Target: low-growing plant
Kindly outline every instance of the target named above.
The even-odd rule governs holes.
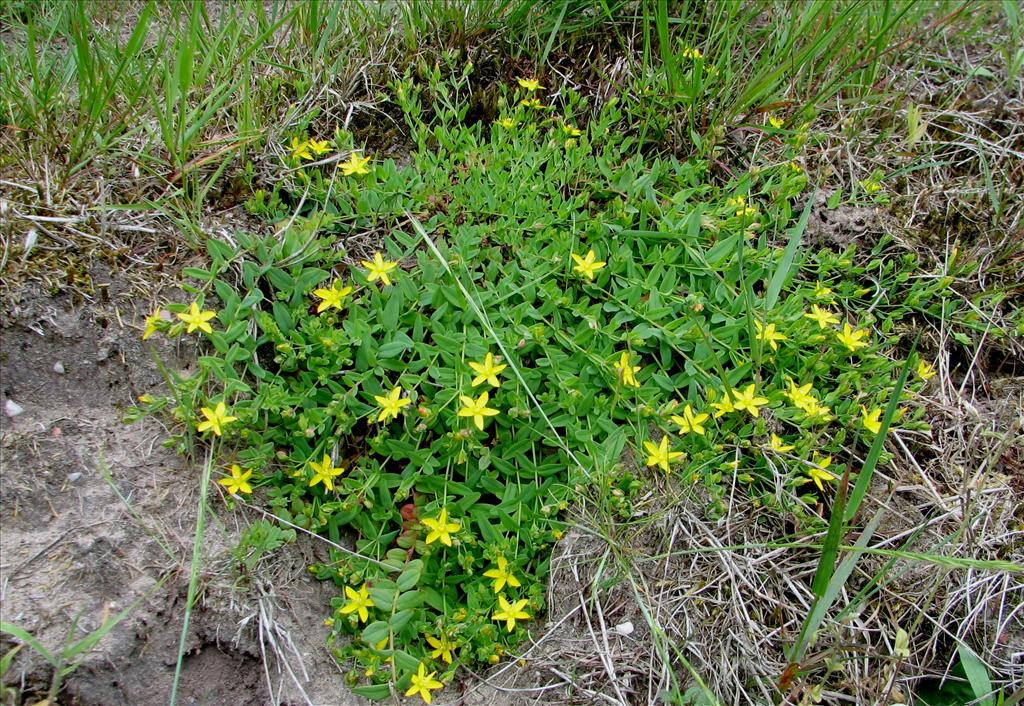
[[[359,694],[383,699],[395,688],[429,702],[431,691],[452,680],[459,666],[493,662],[515,649],[543,613],[551,549],[567,529],[563,513],[574,499],[589,495],[623,520],[632,517],[631,500],[652,478],[698,494],[712,516],[726,513],[728,493],[747,492],[757,503],[816,531],[824,529],[837,478],[845,471],[853,483],[896,390],[908,317],[928,312],[949,281],[917,270],[916,260],[861,264],[854,251],[808,253],[800,243],[811,207],[804,173],[795,162],[767,165],[722,186],[712,182],[705,161],[642,157],[635,140],[608,129],[623,117],[614,99],[588,121],[585,101],[569,92],[553,104],[540,82],[525,78],[501,94],[496,122],[468,122],[465,80],[473,67],[436,66],[422,85],[407,79],[393,86],[415,146],[407,165],[372,158],[346,134],[294,134],[279,185],[254,195],[249,210],[278,220],[282,205],[295,210],[271,239],[239,233],[231,241],[209,240],[210,267],[187,270],[196,283],[190,306],[168,305],[148,318],[145,335],[204,336],[210,346],[194,376],[174,378],[175,397],[145,399],[139,411],[169,410],[184,434],[218,437],[226,492],[258,498],[280,521],[330,539],[330,559],[309,569],[340,589],[327,622],[335,655],[360,665],[348,673]],[[909,429],[924,426],[908,398],[934,374],[928,361],[915,355],[905,403],[893,423]],[[906,296],[889,299],[862,279],[874,266]]]

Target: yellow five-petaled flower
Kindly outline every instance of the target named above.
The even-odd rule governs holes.
[[[363,157],[357,152],[352,152],[347,160],[339,163],[339,168],[344,176],[369,174],[369,170],[366,165],[371,161],[369,157]]]
[[[523,609],[528,603],[528,599],[523,599],[510,603],[503,594],[499,596],[499,606],[501,610],[495,612],[492,616],[493,621],[506,621],[507,631],[511,633],[515,628],[515,624],[516,620],[528,620],[532,617]]]
[[[507,559],[503,556],[499,555],[496,560],[497,567],[489,570],[483,574],[485,577],[494,579],[494,584],[493,589],[495,594],[500,593],[503,588],[506,584],[512,587],[520,587],[521,583],[509,569],[509,565]]]
[[[862,415],[862,423],[865,429],[874,434],[878,434],[881,429],[881,422],[880,417],[883,411],[879,408],[875,408],[869,411],[864,405],[861,405]]]
[[[630,357],[629,353],[624,351],[620,355],[619,361],[614,366],[623,385],[639,388],[640,385],[636,378],[636,374],[642,367],[631,365]]]
[[[772,450],[778,453],[784,453],[793,450],[795,446],[791,445],[785,444],[783,439],[773,433],[770,436],[770,446]]]
[[[426,640],[430,646],[434,648],[430,656],[434,659],[441,658],[446,664],[451,664],[453,660],[452,653],[456,646],[443,631],[438,639],[427,634]]]
[[[292,152],[292,157],[295,159],[313,160],[313,156],[310,150],[309,142],[305,140],[301,141],[297,137],[293,136],[290,143],[289,148]]]
[[[143,341],[147,340],[152,334],[159,330],[163,320],[162,317],[162,311],[158,308],[155,312],[145,318],[145,328],[142,337]]]
[[[326,490],[334,490],[334,486],[333,479],[343,473],[346,469],[334,467],[329,455],[324,453],[323,460],[319,463],[310,459],[309,464],[315,473],[309,484],[310,488],[322,482]]]
[[[233,421],[237,421],[237,417],[227,415],[227,407],[224,402],[218,402],[213,409],[206,407],[201,408],[201,412],[207,419],[201,422],[197,425],[197,429],[200,433],[211,429],[216,436],[220,436],[225,425]]]
[[[494,387],[499,387],[501,384],[497,376],[508,366],[505,364],[496,364],[492,353],[488,352],[485,356],[483,363],[473,362],[469,362],[470,368],[478,375],[472,380],[471,385],[475,387],[485,382]]]
[[[867,347],[868,343],[862,339],[868,336],[868,331],[852,329],[849,323],[844,323],[842,331],[837,334],[839,340],[851,353],[861,348]]]
[[[597,261],[595,250],[591,249],[582,257],[573,252],[571,256],[576,263],[573,269],[574,271],[584,277],[589,281],[593,280],[597,271],[605,267],[607,263],[604,261]]]
[[[778,341],[783,341],[787,339],[786,335],[777,332],[775,324],[764,325],[759,321],[755,320],[754,324],[757,331],[756,338],[761,341],[769,344],[773,351],[778,351]]]
[[[435,541],[439,541],[446,546],[451,547],[452,543],[451,533],[458,532],[461,526],[460,522],[449,521],[446,507],[442,508],[437,518],[424,518],[421,523],[430,530],[425,540],[428,545]]]
[[[485,417],[495,416],[499,414],[499,410],[487,407],[489,399],[489,393],[485,391],[481,393],[479,397],[475,399],[464,395],[460,395],[460,401],[463,406],[458,410],[457,415],[460,417],[468,417],[472,418],[474,425],[481,431],[484,429]]]
[[[230,477],[220,479],[218,483],[224,486],[230,494],[235,495],[242,493],[247,494],[252,493],[252,487],[248,481],[253,472],[250,468],[243,473],[241,469],[237,464],[233,464],[230,468]]]
[[[759,416],[759,407],[769,403],[767,398],[756,396],[755,388],[755,384],[749,384],[744,391],[734,390],[734,399],[732,403],[735,411],[746,411],[755,417]]]
[[[932,365],[923,359],[919,361],[916,371],[923,381],[927,381],[935,377],[937,374]]]
[[[707,413],[695,414],[691,406],[688,403],[684,408],[682,416],[676,415],[671,416],[671,421],[680,426],[681,433],[695,433],[699,435],[705,435],[705,428],[702,423],[710,417]]]
[[[644,446],[649,455],[646,461],[646,466],[658,466],[667,473],[671,471],[670,465],[672,461],[684,456],[683,452],[668,451],[668,435],[663,435],[659,445],[657,445],[650,441],[644,441]]]
[[[835,314],[827,309],[825,309],[816,304],[813,304],[809,313],[805,313],[803,317],[813,320],[818,324],[820,329],[824,329],[830,324],[839,324],[839,319]]]
[[[346,615],[357,613],[360,622],[367,622],[369,615],[369,608],[376,606],[369,594],[365,583],[358,591],[348,586],[345,586],[345,593],[349,600],[344,606],[340,608],[340,613]]]
[[[819,490],[824,490],[823,481],[827,482],[835,479],[835,476],[826,470],[830,465],[832,461],[832,456],[819,457],[816,453],[811,464],[806,469],[809,479],[815,483]]]
[[[411,404],[411,399],[401,397],[403,391],[401,386],[393,388],[386,396],[374,396],[375,400],[381,408],[377,418],[377,422],[386,422],[390,419],[397,418],[404,407]]]
[[[538,80],[534,79],[518,78],[517,81],[521,87],[532,93],[538,90],[542,87]]]
[[[331,150],[331,143],[327,140],[319,140],[311,139],[306,143],[309,149],[318,156],[329,153]]]
[[[197,302],[192,302],[189,311],[177,314],[178,319],[187,324],[187,333],[191,333],[197,329],[207,333],[212,333],[212,327],[208,322],[216,316],[216,312],[207,310],[200,311]]]
[[[394,261],[385,261],[380,252],[375,253],[373,261],[361,261],[361,265],[367,269],[367,281],[371,283],[379,279],[383,285],[390,285],[392,282],[389,273],[397,267],[398,263]]]
[[[732,396],[729,391],[722,391],[722,399],[719,403],[714,401],[714,391],[709,391],[709,404],[717,410],[713,415],[716,420],[725,414],[737,411],[733,403]]]
[[[341,309],[344,301],[345,297],[352,293],[353,289],[351,286],[340,286],[340,281],[335,280],[330,288],[319,288],[313,291],[314,295],[321,299],[316,311],[320,313],[330,308]]]
[[[812,383],[808,383],[802,386],[798,386],[792,379],[789,379],[789,389],[784,393],[792,402],[796,407],[803,410],[811,415],[817,407],[818,401],[816,397],[811,393]]]
[[[435,690],[443,688],[444,684],[436,679],[435,680],[436,671],[427,673],[424,663],[421,662],[418,667],[418,672],[411,677],[410,688],[405,692],[405,696],[410,696],[419,695],[424,702],[428,704],[432,703],[432,697],[431,690]]]

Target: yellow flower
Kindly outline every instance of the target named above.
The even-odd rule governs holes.
[[[827,309],[825,309],[814,303],[811,308],[811,312],[804,314],[804,317],[816,322],[820,329],[824,329],[830,324],[838,324],[839,320],[837,316]]]
[[[812,400],[803,408],[809,419],[816,422],[823,423],[827,422],[831,419],[829,407],[822,405],[816,400]]]
[[[381,408],[377,418],[377,422],[386,422],[390,419],[396,419],[403,408],[411,404],[411,399],[401,397],[403,391],[400,385],[393,389],[385,396],[374,396],[374,399]]]
[[[767,398],[756,396],[754,384],[750,384],[744,391],[734,390],[734,395],[733,406],[736,411],[748,411],[753,417],[759,417],[759,406],[763,406],[769,402]]]
[[[783,392],[792,402],[797,408],[801,409],[810,414],[812,410],[816,408],[818,402],[815,396],[811,393],[812,383],[808,383],[802,386],[797,386],[793,380],[789,378],[789,390]]]
[[[686,46],[681,49],[681,56],[687,59],[694,60],[702,58],[702,54],[698,49],[693,47]]]
[[[508,562],[505,557],[499,555],[496,560],[497,568],[491,569],[483,574],[486,578],[491,578],[495,580],[493,588],[495,593],[499,593],[506,584],[512,587],[520,587],[521,583],[508,568]]]
[[[317,288],[313,293],[322,300],[316,309],[318,314],[330,308],[342,309],[343,301],[345,297],[352,293],[353,289],[351,286],[347,286],[339,287],[340,281],[335,280],[332,284],[331,288]]]
[[[572,259],[577,263],[573,268],[574,271],[584,277],[589,281],[593,280],[597,271],[605,267],[606,261],[596,261],[596,255],[593,249],[590,249],[584,258],[572,252]]]
[[[769,124],[772,128],[779,129],[783,126],[784,120],[774,115],[775,114],[767,113],[767,120]]]
[[[561,128],[563,132],[566,136],[571,138],[578,137],[582,134],[582,131],[578,128],[567,124],[563,124]]]
[[[875,179],[870,178],[865,180],[861,180],[858,182],[865,192],[870,195],[882,190],[882,185]]]
[[[778,351],[778,341],[788,340],[786,336],[776,331],[776,324],[762,325],[760,321],[755,321],[754,323],[757,330],[756,338],[763,342],[767,342],[774,351]]]
[[[452,653],[457,646],[449,640],[447,635],[443,631],[438,639],[432,636],[426,636],[426,640],[431,647],[435,648],[431,654],[431,658],[436,659],[439,657],[447,664],[451,664],[453,660]]]
[[[657,466],[667,473],[671,472],[670,463],[680,457],[685,456],[683,452],[668,451],[668,435],[663,435],[659,445],[657,445],[649,441],[644,440],[644,446],[649,455],[646,461],[646,466]]]
[[[932,365],[923,359],[917,364],[916,372],[923,381],[927,381],[935,377],[937,374]]]
[[[736,408],[733,403],[732,398],[728,392],[724,391],[722,392],[723,398],[721,402],[714,402],[713,391],[709,395],[709,404],[717,410],[714,414],[714,418],[718,419],[725,414],[736,411]]]
[[[793,450],[795,446],[785,444],[783,439],[773,433],[770,436],[770,446],[772,450],[778,453],[784,453]]]
[[[300,142],[298,138],[293,136],[290,143],[289,148],[292,152],[292,159],[299,159],[312,160],[313,156],[310,151],[308,141],[302,141]]]
[[[729,208],[734,208],[736,216],[741,216],[756,215],[758,212],[756,207],[752,204],[748,206],[745,197],[741,195],[735,197],[731,197],[726,200],[726,206]]]
[[[528,620],[532,617],[522,609],[528,604],[527,599],[523,599],[510,603],[503,594],[499,596],[499,606],[501,610],[496,612],[492,616],[492,620],[501,621],[506,621],[507,631],[511,633],[514,629],[516,620]]]
[[[839,340],[851,353],[860,348],[867,347],[868,343],[863,340],[868,335],[867,331],[851,329],[849,323],[844,323],[842,332],[836,334]]]
[[[520,104],[524,106],[531,109],[541,109],[544,107],[540,100],[536,98],[525,98],[520,101]]]
[[[499,414],[499,410],[487,407],[489,399],[489,393],[485,391],[475,400],[472,397],[460,395],[460,401],[463,406],[456,414],[460,417],[471,417],[475,426],[482,431],[484,428],[485,417],[494,416]]]
[[[162,311],[158,308],[155,312],[145,318],[145,328],[142,337],[143,341],[147,340],[151,335],[159,330],[163,321],[162,316]]]
[[[200,311],[197,302],[192,302],[189,311],[185,313],[178,313],[177,318],[187,324],[187,333],[191,333],[198,329],[206,333],[212,333],[213,329],[208,322],[216,316],[216,312],[207,310]]]
[[[331,152],[331,143],[327,140],[319,141],[311,138],[307,143],[309,149],[318,156]]]
[[[370,170],[366,166],[371,161],[369,157],[363,157],[357,152],[352,152],[347,160],[339,163],[339,167],[344,176],[359,175],[368,174]]]
[[[376,606],[368,592],[367,586],[365,582],[358,592],[349,586],[345,586],[344,591],[349,600],[339,611],[343,615],[348,615],[356,612],[360,622],[367,622],[369,615],[369,608]]]
[[[534,79],[530,79],[518,78],[517,81],[520,86],[525,89],[529,92],[534,92],[538,90],[542,87],[538,80]]]
[[[870,411],[863,405],[861,405],[862,415],[862,423],[865,429],[874,434],[878,434],[881,429],[881,424],[880,417],[882,410],[876,407]]]
[[[505,364],[495,364],[493,354],[489,352],[485,355],[484,363],[469,362],[470,368],[478,374],[472,381],[471,385],[474,387],[485,382],[489,383],[492,387],[499,387],[501,383],[496,376],[508,366]]]
[[[633,387],[639,388],[641,386],[634,375],[642,368],[639,366],[632,366],[629,353],[624,351],[620,355],[618,362],[614,365],[622,384]]]
[[[425,541],[429,545],[435,541],[439,541],[450,548],[452,545],[451,533],[456,532],[460,529],[461,524],[457,522],[449,522],[449,520],[446,508],[442,508],[437,518],[424,518],[421,523],[430,530]]]
[[[835,479],[835,476],[826,470],[830,465],[832,461],[832,456],[819,457],[816,453],[812,462],[806,469],[809,479],[802,482],[808,482],[813,481],[820,491],[824,491],[823,481],[827,482]]]
[[[389,273],[398,266],[397,261],[385,261],[380,252],[375,252],[373,261],[361,261],[361,265],[367,269],[367,281],[371,283],[379,279],[386,286],[392,283]]]
[[[235,495],[242,493],[247,494],[251,493],[253,489],[247,480],[252,476],[253,470],[249,469],[243,473],[237,464],[233,464],[230,468],[231,477],[219,479],[218,483],[224,486],[230,494]]]
[[[833,299],[832,294],[832,289],[828,287],[820,281],[815,284],[815,297],[819,299],[828,300],[830,303]]]
[[[498,120],[499,125],[506,129],[510,129],[516,125],[516,121],[512,118],[504,118]]]
[[[431,690],[435,690],[443,688],[444,684],[434,678],[437,672],[426,673],[425,665],[421,662],[418,667],[418,673],[412,676],[410,686],[405,693],[405,697],[419,695],[425,703],[430,704],[432,700]]]
[[[224,402],[218,402],[213,409],[206,407],[201,408],[201,413],[206,417],[206,421],[200,422],[197,426],[197,431],[201,433],[208,430],[212,430],[216,436],[220,436],[225,425],[233,421],[237,421],[237,417],[227,415],[227,407]]]
[[[705,435],[705,427],[701,424],[708,419],[709,415],[705,413],[698,414],[694,414],[692,407],[688,403],[684,408],[682,416],[676,415],[671,416],[671,421],[679,425],[681,433],[695,433],[699,435]]]
[[[309,484],[310,488],[322,482],[326,489],[333,491],[334,487],[333,479],[345,472],[345,468],[335,468],[328,454],[324,454],[322,462],[318,463],[310,459],[309,464],[314,471],[314,475]]]

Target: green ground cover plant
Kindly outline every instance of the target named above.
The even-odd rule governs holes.
[[[1011,177],[1021,153],[1019,120],[1020,14],[1017,4],[898,0],[823,2],[639,0],[161,3],[109,3],[17,0],[0,9],[1,270],[31,277],[59,263],[46,288],[96,295],[86,263],[94,258],[155,268],[190,252],[185,304],[156,303],[143,332],[196,346],[200,366],[128,413],[172,420],[172,444],[203,466],[177,670],[181,674],[192,612],[205,590],[204,534],[219,492],[247,527],[233,555],[244,593],[301,532],[315,534],[330,556],[310,571],[338,588],[327,622],[332,649],[360,694],[381,698],[395,691],[425,700],[466,669],[520,655],[545,618],[555,552],[583,534],[600,540],[597,575],[578,562],[592,609],[624,582],[650,631],[647,701],[736,700],[782,691],[793,701],[831,690],[865,701],[956,659],[978,699],[1014,679],[1016,664],[995,647],[1021,584],[979,570],[1017,571],[1019,521],[1000,514],[1021,425],[987,407],[990,383],[1012,382],[1024,327],[1019,276],[1021,199]],[[701,583],[725,605],[748,586],[742,571],[759,551],[786,553],[777,575],[786,606],[738,601],[738,622],[683,585]],[[836,209],[869,209],[892,220],[829,247],[807,238],[809,218]],[[701,536],[727,547],[660,543],[661,523],[682,505],[699,510]],[[886,534],[880,516],[897,490],[921,507],[920,521]],[[652,592],[647,571],[688,554],[706,562],[679,571],[687,580]],[[610,656],[603,671],[571,683],[575,699],[596,698],[586,679],[615,681]],[[900,583],[922,561],[938,568],[927,586]],[[260,221],[251,231],[209,236],[246,217]],[[721,662],[741,642],[739,669]],[[687,614],[685,630],[663,610]],[[978,433],[949,441],[961,425]],[[708,579],[731,569],[733,584]]]
[[[585,101],[570,91],[551,103],[539,82],[527,77],[501,90],[499,117],[491,124],[467,122],[466,67],[436,65],[424,81],[404,80],[392,87],[416,146],[407,165],[375,159],[342,130],[321,137],[300,129],[290,138],[279,185],[252,195],[250,211],[281,223],[272,239],[237,233],[232,241],[209,241],[210,267],[190,270],[194,303],[162,307],[147,320],[146,335],[205,336],[211,348],[193,377],[175,379],[172,397],[145,399],[140,412],[168,410],[178,422],[183,450],[190,433],[217,442],[226,495],[262,504],[285,526],[322,534],[332,542],[331,560],[310,569],[338,586],[331,641],[338,658],[359,665],[348,674],[358,693],[383,699],[394,688],[430,701],[430,692],[453,679],[459,666],[497,661],[524,638],[528,626],[542,616],[551,549],[567,529],[562,514],[570,502],[587,496],[620,521],[630,522],[632,497],[653,478],[699,495],[711,516],[725,513],[724,495],[737,485],[756,503],[812,529],[824,527],[839,481],[861,487],[861,465],[848,448],[867,450],[888,424],[924,428],[906,392],[922,388],[934,374],[930,361],[913,354],[911,382],[898,381],[908,330],[900,323],[907,315],[942,315],[939,299],[950,278],[918,269],[911,255],[894,265],[854,264],[854,252],[809,251],[801,246],[808,194],[794,134],[789,158],[718,185],[701,159],[643,158],[634,139],[612,129],[623,113],[615,100],[584,126]],[[885,281],[908,295],[882,303],[862,275],[880,266]],[[361,234],[386,231],[385,251],[354,253]],[[853,521],[857,499],[844,506]]]

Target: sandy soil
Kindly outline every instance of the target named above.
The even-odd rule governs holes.
[[[165,703],[173,677],[187,589],[200,469],[161,445],[168,433],[154,420],[126,426],[122,412],[132,399],[162,384],[153,352],[169,366],[185,370],[191,355],[159,341],[143,343],[133,323],[142,319],[131,294],[113,282],[110,303],[77,306],[27,287],[5,303],[0,346],[3,403],[14,402],[24,411],[14,416],[4,413],[0,435],[0,609],[4,620],[31,632],[49,651],[57,653],[134,604],[130,614],[79,660],[79,667],[66,677],[63,702],[102,706]],[[332,589],[306,576],[310,546],[273,565],[274,584],[240,585],[229,556],[240,532],[239,517],[223,511],[219,497],[213,497],[215,514],[206,531],[202,595],[188,634],[179,698],[180,704],[364,704],[348,692],[325,647],[322,622]],[[44,695],[53,671],[35,651],[22,649],[7,678],[18,677],[24,692]],[[277,656],[286,655],[294,680]]]

